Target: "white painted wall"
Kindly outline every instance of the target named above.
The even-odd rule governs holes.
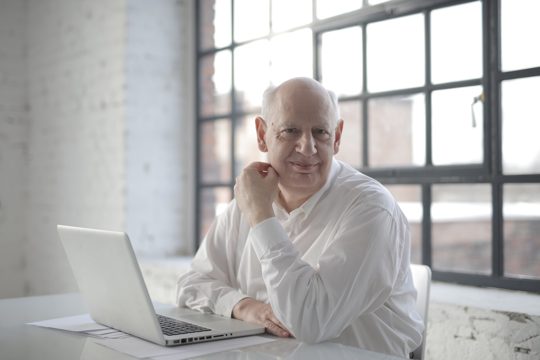
[[[124,187],[123,170],[124,148],[123,143],[125,104],[123,89],[125,82],[123,67],[125,28],[125,14],[123,1],[30,0],[28,8],[27,44],[28,52],[27,82],[28,80],[30,112],[27,236],[25,250],[28,294],[44,294],[75,290],[76,286],[56,233],[56,223],[111,229],[122,229],[124,221]]]
[[[187,240],[185,231],[193,222],[189,211],[187,195],[193,192],[186,180],[192,172],[185,165],[192,154],[193,124],[193,117],[189,109],[193,102],[190,96],[192,87],[191,71],[178,71],[187,68],[194,53],[186,40],[190,33],[192,10],[186,2],[164,0],[154,1],[150,7],[147,0],[130,0],[127,6],[127,43],[125,60],[126,78],[126,100],[125,165],[127,181],[125,195],[126,227],[138,252],[150,256],[173,255],[180,253],[188,253],[191,242]]]
[[[0,298],[74,291],[76,287],[56,233],[56,223],[130,231],[138,256],[180,255],[191,242],[187,190],[189,175],[186,159],[192,157],[190,143],[193,134],[181,130],[189,128],[192,100],[184,96],[191,72],[187,67],[191,56],[188,34],[181,31],[185,21],[191,21],[192,1],[162,0],[0,0],[0,168],[0,255],[1,267]]]
[[[25,81],[21,75],[25,69],[25,48],[24,44],[25,30],[25,3],[18,0],[0,0],[0,151],[0,297],[16,296],[25,292],[23,274],[25,262],[22,251],[22,247],[25,240],[26,179],[28,158],[28,118]]]

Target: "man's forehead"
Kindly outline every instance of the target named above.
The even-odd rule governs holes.
[[[290,127],[303,128],[301,127],[322,128],[329,128],[331,125],[331,119],[327,117],[322,116],[315,118],[303,119],[294,117],[290,118],[284,116],[280,116],[279,113],[272,122],[272,126],[277,128]]]

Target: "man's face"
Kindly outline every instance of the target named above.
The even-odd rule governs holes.
[[[310,196],[320,189],[325,183],[330,170],[333,156],[338,150],[342,127],[342,122],[334,121],[335,114],[327,94],[320,91],[307,92],[303,91],[292,93],[282,90],[276,97],[272,119],[257,119],[257,125],[259,140],[259,148],[263,151],[267,151],[268,161],[278,174],[280,178],[279,184],[282,189],[297,196]]]

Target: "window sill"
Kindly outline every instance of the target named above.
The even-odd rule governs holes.
[[[474,287],[438,282],[433,282],[431,286],[430,302],[466,306],[477,308],[500,311],[522,313],[532,315],[540,316],[540,295],[532,293],[489,288]]]

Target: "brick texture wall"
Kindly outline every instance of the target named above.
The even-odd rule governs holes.
[[[27,238],[25,249],[28,294],[53,293],[76,289],[70,269],[56,234],[56,223],[121,230],[124,220],[123,142],[125,103],[123,88],[125,81],[123,65],[125,30],[125,14],[123,1],[37,1],[29,1],[27,34],[28,54],[28,94],[30,109]]]
[[[191,98],[184,96],[189,84],[188,58],[182,51],[188,51],[189,33],[181,31],[191,17],[191,2],[187,0],[160,0],[149,2],[137,0],[0,0],[0,151],[0,245],[1,278],[0,297],[47,294],[77,290],[76,286],[56,233],[56,223],[129,231],[138,256],[165,256],[185,252],[190,242],[186,195],[189,175],[187,159],[191,157],[189,123]]]
[[[161,0],[148,5],[148,0],[132,0],[127,3],[127,42],[125,62],[126,70],[126,99],[125,166],[127,179],[125,196],[126,226],[137,249],[147,255],[174,255],[188,252],[191,241],[178,241],[188,239],[183,232],[192,221],[187,210],[185,195],[193,191],[185,186],[190,173],[185,165],[189,160],[186,155],[190,153],[192,124],[189,112],[185,111],[192,103],[189,86],[191,73],[181,71],[192,56],[185,39],[191,33],[188,29],[191,15],[187,2]]]
[[[0,282],[1,286],[0,297],[16,296],[24,292],[24,283],[23,279],[24,259],[22,253],[22,247],[25,240],[24,228],[25,224],[25,205],[26,191],[25,182],[28,158],[27,154],[28,146],[27,136],[28,128],[28,118],[25,81],[20,75],[24,71],[25,49],[23,40],[25,33],[25,3],[17,0],[1,0],[0,21]]]

